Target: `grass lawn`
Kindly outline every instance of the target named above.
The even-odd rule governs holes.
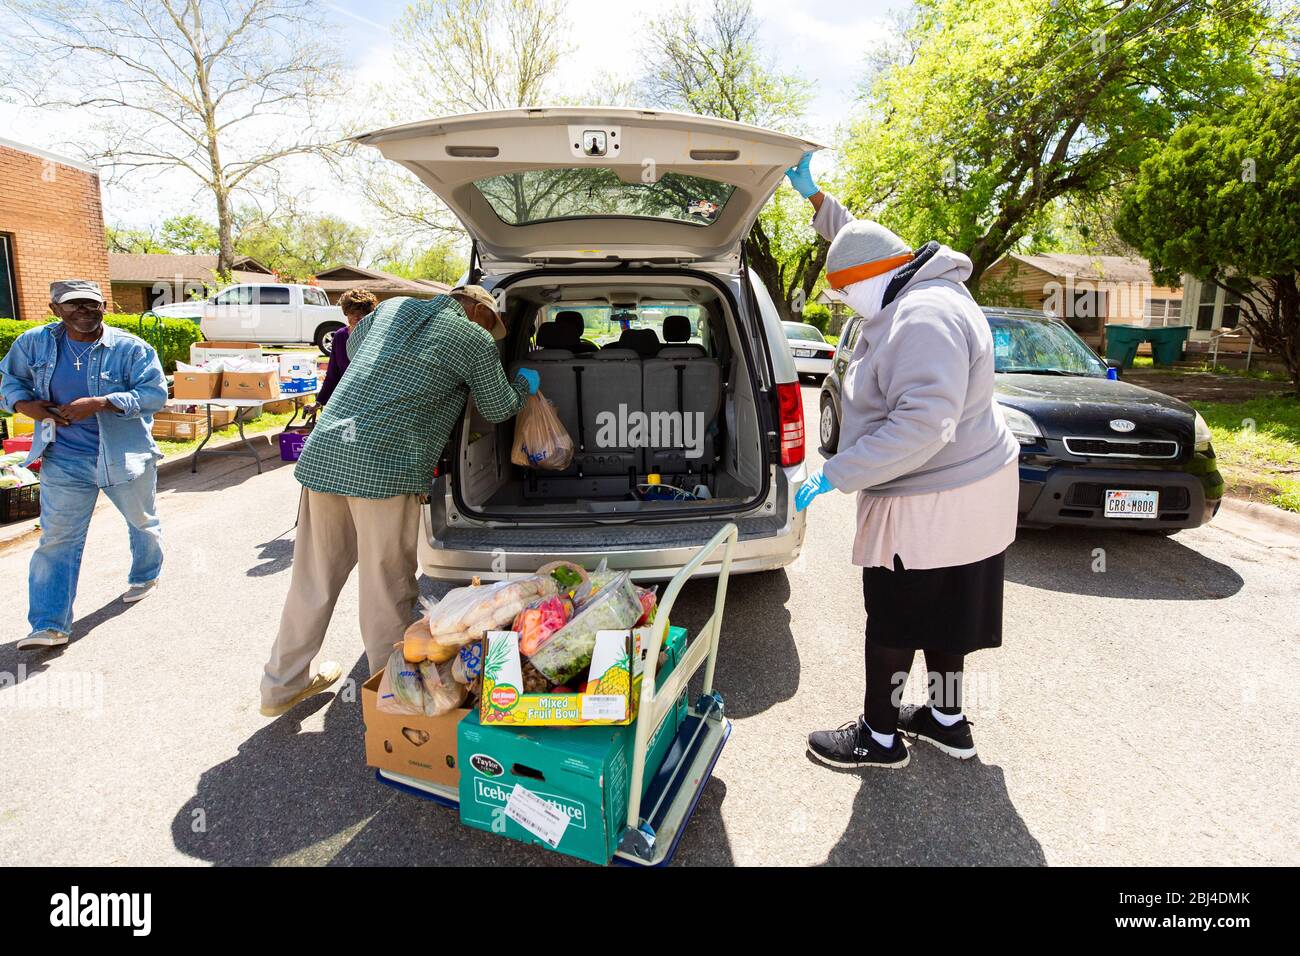
[[[1230,495],[1269,503],[1300,514],[1300,400],[1290,394],[1257,398],[1237,403],[1192,402],[1210,427],[1213,435],[1213,446]]]

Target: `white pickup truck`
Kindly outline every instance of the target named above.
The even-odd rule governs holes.
[[[157,307],[154,311],[162,316],[197,320],[205,337],[210,340],[256,341],[261,344],[315,344],[324,354],[329,355],[334,332],[346,325],[341,308],[330,304],[325,293],[317,287],[304,284],[235,284],[205,300],[199,299]]]

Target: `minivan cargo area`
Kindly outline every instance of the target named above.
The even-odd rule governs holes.
[[[771,474],[757,364],[765,359],[738,326],[736,308],[725,288],[702,275],[658,274],[635,278],[549,273],[497,285],[509,331],[503,343],[503,360],[511,377],[523,365],[539,372],[540,388],[574,443],[573,461],[563,470],[522,467],[510,462],[516,422],[488,423],[471,405],[462,424],[452,478],[457,507],[468,516],[514,523],[703,517],[739,513],[760,505],[769,492]]]

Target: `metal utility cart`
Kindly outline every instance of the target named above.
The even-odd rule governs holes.
[[[669,581],[658,607],[643,668],[638,716],[636,720],[629,786],[628,816],[614,859],[616,863],[641,866],[657,866],[669,863],[732,730],[731,722],[726,718],[722,696],[713,687],[731,560],[738,533],[736,525],[728,523]],[[713,612],[688,646],[683,658],[660,687],[656,688],[656,664],[673,608],[683,586],[719,549],[723,550],[716,581]],[[646,768],[650,734],[676,705],[699,669],[703,668],[702,692],[688,711],[661,767]],[[459,791],[391,771],[376,770],[376,779],[394,788],[458,809]],[[641,792],[647,772],[653,777],[643,797]],[[554,728],[554,733],[565,733],[565,728]]]

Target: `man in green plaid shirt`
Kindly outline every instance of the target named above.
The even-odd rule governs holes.
[[[383,302],[351,331],[347,344],[349,364],[302,450],[294,475],[305,488],[300,504],[291,585],[282,614],[280,629],[262,680],[262,714],[273,717],[330,686],[343,672],[337,662],[323,662],[313,678],[309,666],[322,646],[335,602],[354,565],[359,567],[360,627],[372,674],[381,669],[410,622],[418,593],[416,574],[421,495],[428,495],[446,443],[471,394],[480,413],[494,424],[515,416],[527,395],[537,392],[538,374],[522,368],[513,383],[506,379],[496,343],[506,334],[491,295],[479,286],[466,286],[430,300],[400,297]]]

